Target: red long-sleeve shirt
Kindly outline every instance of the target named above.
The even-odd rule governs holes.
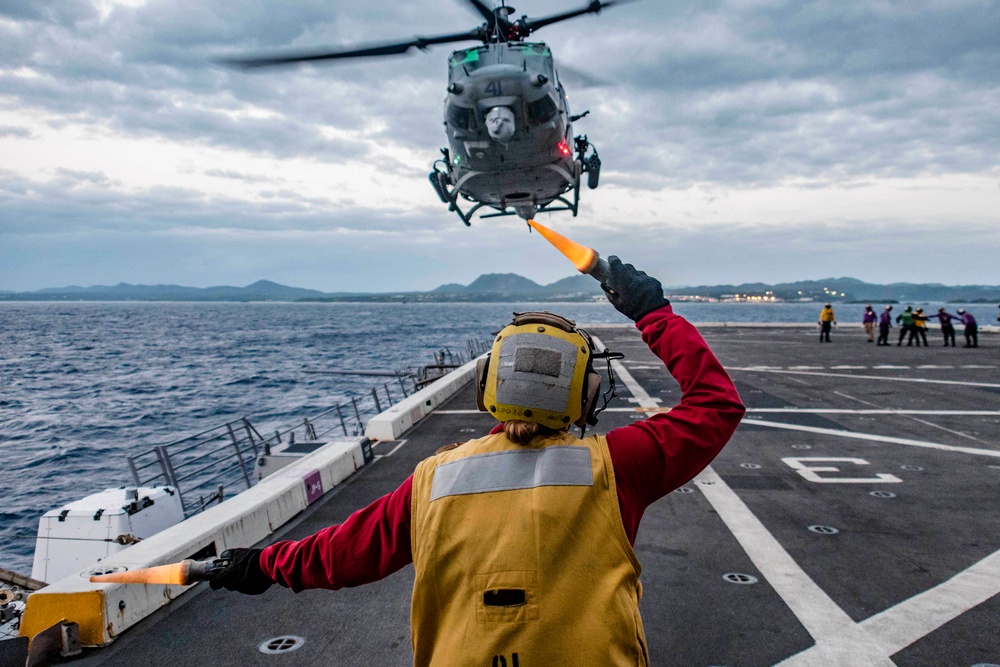
[[[745,411],[733,383],[695,327],[665,306],[644,316],[636,325],[650,349],[662,360],[683,391],[681,402],[668,412],[654,414],[650,418],[611,430],[607,435],[623,524],[630,542],[634,543],[640,521],[647,506],[692,479],[718,454],[734,432]],[[412,475],[393,491],[351,515],[343,524],[328,527],[299,541],[280,541],[263,550],[260,561],[263,570],[278,583],[297,591],[312,588],[338,589],[377,581],[411,563],[410,522]]]

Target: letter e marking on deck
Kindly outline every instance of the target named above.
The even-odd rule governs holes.
[[[840,468],[832,466],[816,466],[807,464],[824,462],[833,463],[848,463],[856,465],[871,465],[868,461],[859,458],[839,457],[787,457],[781,459],[784,463],[793,469],[806,480],[816,483],[901,483],[903,480],[891,474],[879,473],[872,477],[850,477],[822,476],[817,473],[823,472],[835,473],[840,472]]]

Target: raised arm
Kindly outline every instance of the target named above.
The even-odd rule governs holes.
[[[629,517],[622,508],[627,532],[634,538],[634,529],[645,507],[689,481],[711,462],[729,440],[746,412],[732,381],[695,327],[673,312],[669,305],[644,316],[637,324],[647,345],[663,362],[682,390],[681,402],[669,410],[612,431],[607,435],[620,496],[626,505],[636,507],[639,516]]]
[[[746,410],[732,381],[695,327],[676,314],[663,296],[659,282],[612,257],[608,285],[613,291],[608,297],[618,310],[635,321],[644,341],[663,362],[682,390],[681,402],[671,410],[611,431],[607,436],[626,533],[633,542],[643,512],[647,506],[697,475],[721,450],[733,434]]]

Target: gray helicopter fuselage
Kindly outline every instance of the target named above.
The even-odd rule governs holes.
[[[460,196],[502,210],[510,206],[522,214],[546,205],[578,184],[579,168],[572,154],[573,139],[567,98],[555,70],[550,49],[544,43],[500,42],[454,52],[449,59],[449,91],[445,101],[445,123],[449,144],[448,177]]]

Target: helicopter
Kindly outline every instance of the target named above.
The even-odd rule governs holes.
[[[279,54],[266,57],[228,58],[221,62],[246,69],[333,60],[401,55],[414,48],[424,50],[436,44],[478,40],[482,45],[455,51],[449,56],[447,94],[444,103],[444,123],[449,146],[441,149],[442,157],[435,161],[428,178],[437,196],[469,227],[474,214],[485,206],[495,212],[480,213],[480,218],[516,215],[528,221],[541,212],[568,211],[577,217],[582,177],[585,173],[590,190],[599,186],[601,162],[596,149],[585,135],[573,136],[572,123],[587,116],[589,111],[572,116],[566,92],[556,70],[551,50],[545,43],[524,41],[542,27],[629,1],[625,0],[595,0],[578,9],[536,19],[525,16],[511,20],[515,10],[503,0],[492,10],[480,0],[466,0],[486,21],[478,27],[465,32],[431,37],[414,37],[406,41],[346,49]]]

